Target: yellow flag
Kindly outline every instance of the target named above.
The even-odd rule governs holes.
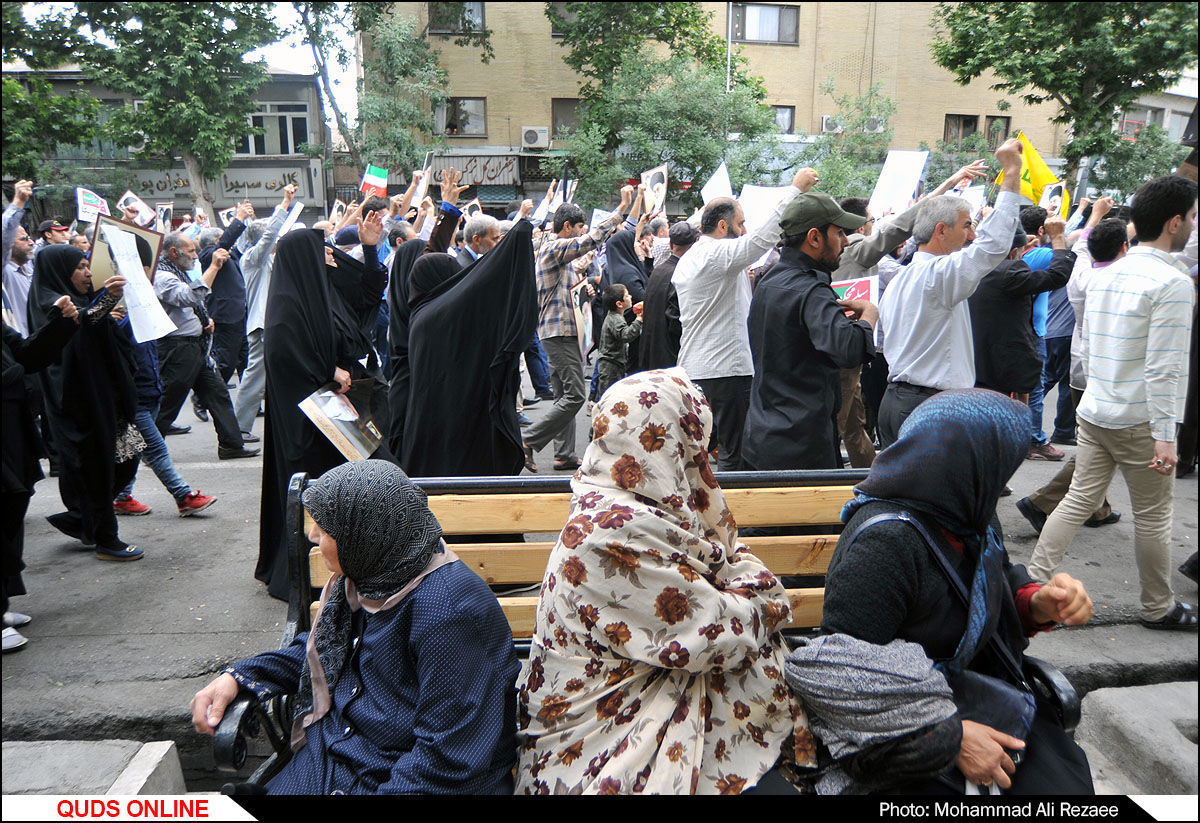
[[[1040,204],[1043,193],[1048,186],[1059,185],[1060,181],[1046,164],[1023,132],[1018,132],[1017,138],[1022,144],[1022,163],[1020,193],[1031,200],[1035,204]],[[1061,215],[1065,218],[1069,215],[1070,199],[1064,183],[1062,187]],[[997,186],[1003,182],[1003,171],[996,179]]]

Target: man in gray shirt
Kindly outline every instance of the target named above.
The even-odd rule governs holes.
[[[214,250],[209,267],[193,280],[198,260],[196,243],[180,232],[171,232],[164,238],[163,251],[154,280],[155,294],[177,329],[158,341],[160,377],[163,387],[163,398],[156,424],[161,432],[168,434],[188,392],[194,389],[204,406],[210,410],[218,438],[218,458],[229,459],[256,456],[260,450],[245,448],[226,386],[210,363],[208,340],[214,325],[204,308],[204,298],[230,253],[224,249]]]

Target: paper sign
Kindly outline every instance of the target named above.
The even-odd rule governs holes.
[[[136,223],[141,226],[149,226],[156,216],[155,211],[149,207],[149,205],[130,190],[127,190],[117,202],[117,208],[121,211],[131,206],[136,207],[137,209]]]
[[[928,156],[928,151],[906,151],[890,150],[868,205],[871,214],[878,219],[907,210],[914,202],[916,193]]]
[[[478,198],[476,198],[465,205],[462,210],[463,214],[469,218],[482,213],[482,205]]]
[[[551,209],[551,202],[550,193],[549,190],[543,198],[535,210],[531,218],[531,222],[534,226],[546,223]]]
[[[1062,212],[1064,199],[1065,187],[1061,182],[1057,182],[1048,183],[1044,188],[1038,205],[1046,209],[1048,215],[1056,215]]]
[[[643,212],[648,219],[664,211],[667,193],[668,169],[666,163],[642,173],[641,180],[645,187],[645,193],[643,203]]]
[[[782,196],[791,187],[769,187],[747,184],[743,188],[738,200],[742,208],[745,218],[746,232],[751,233],[763,224],[769,217]]]
[[[156,219],[156,230],[161,233],[165,233],[172,230],[173,209],[173,203],[155,203]]]
[[[566,198],[566,202],[572,203],[579,184],[579,180],[572,180]]]
[[[77,186],[77,220],[84,222],[95,222],[99,215],[110,215],[109,207],[106,201],[96,193]]]
[[[707,204],[712,200],[719,197],[732,197],[733,193],[726,163],[723,161],[706,184],[701,188],[702,203]]]
[[[613,212],[595,208],[592,213],[589,227],[594,228],[607,219],[613,214]]]
[[[986,185],[979,185],[966,188],[960,195],[966,201],[971,204],[971,213],[973,217],[976,216],[986,203]]]
[[[230,207],[219,212],[218,211],[218,216],[224,227],[228,227],[231,223],[236,213],[236,207]]]
[[[426,153],[422,166],[422,177],[418,183],[411,201],[412,205],[418,206],[427,194],[431,173],[432,175],[432,156],[433,152],[430,151]]]
[[[92,257],[100,256],[95,252],[103,253],[106,248],[114,261],[119,272],[126,280],[123,294],[134,337],[140,343],[156,340],[176,330],[177,326],[166,314],[157,298],[153,287],[145,272],[137,248],[137,238],[132,232],[111,224],[106,223],[99,226],[104,241],[97,244]]]
[[[862,278],[834,282],[830,285],[841,300],[864,300],[878,304],[878,276],[871,276]]]
[[[342,200],[335,200],[329,214],[328,220],[336,227],[338,225],[345,213],[347,206]]]
[[[279,236],[282,236],[288,233],[297,221],[304,208],[304,204],[299,201],[294,201],[288,215],[280,229]]]

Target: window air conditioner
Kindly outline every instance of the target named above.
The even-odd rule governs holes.
[[[521,143],[522,149],[545,149],[549,147],[550,138],[549,135],[549,127],[541,126],[522,126],[521,131],[522,136]]]
[[[821,120],[821,129],[822,133],[841,133],[843,129],[842,125],[836,117],[831,115],[824,115]]]

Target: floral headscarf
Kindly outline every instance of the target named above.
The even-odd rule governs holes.
[[[518,790],[530,793],[738,793],[753,786],[783,756],[803,766],[816,765],[807,719],[782,678],[785,645],[776,630],[786,624],[791,610],[783,587],[761,562],[736,541],[736,524],[712,473],[706,448],[712,425],[710,406],[681,369],[638,373],[612,386],[593,412],[594,438],[574,479],[570,517],[550,557],[541,590],[535,634],[520,693]]]

